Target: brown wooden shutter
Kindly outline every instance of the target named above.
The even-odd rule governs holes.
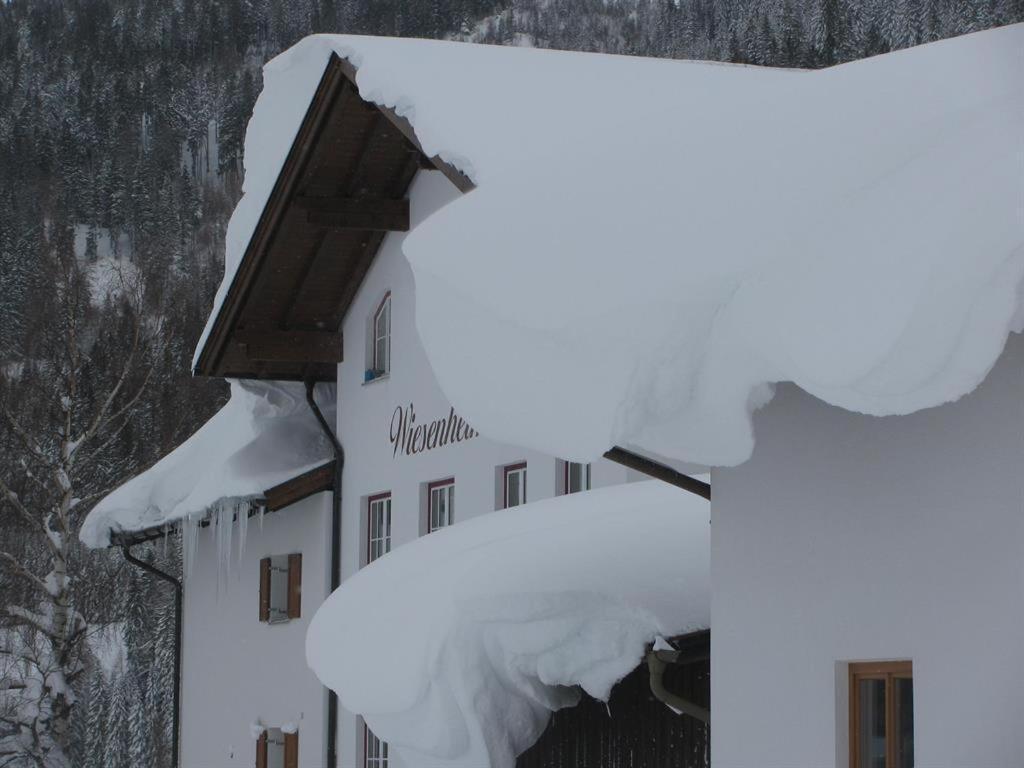
[[[298,732],[294,733],[284,733],[284,768],[298,768]]]
[[[295,619],[301,617],[301,596],[302,554],[290,554],[288,561],[288,615],[289,619]]]
[[[260,562],[259,616],[260,622],[269,622],[270,618],[271,573],[271,558],[263,558]]]
[[[256,768],[267,768],[268,760],[268,740],[267,733],[264,731],[259,737],[257,741],[256,754]]]

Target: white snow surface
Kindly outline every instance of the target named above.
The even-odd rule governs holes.
[[[613,685],[638,665],[648,644],[660,636],[671,636],[710,626],[709,503],[660,482],[640,482],[558,497],[480,516],[403,545],[357,573],[332,594],[315,615],[307,635],[307,661],[324,684],[335,690],[346,709],[363,715],[371,730],[401,754],[405,765],[438,768],[506,768],[541,735],[551,712],[578,702],[579,689],[606,701]]]
[[[301,384],[233,381],[230,401],[191,437],[147,471],[133,478],[100,501],[89,513],[80,532],[80,539],[91,548],[108,547],[111,533],[141,531],[185,520],[199,520],[216,508],[231,516],[235,510],[221,503],[258,497],[267,489],[330,460],[333,452],[305,401],[305,391]],[[334,388],[321,386],[316,398],[330,423],[337,405]],[[230,520],[218,522],[218,535],[227,535],[226,547],[230,548]],[[239,519],[240,536],[244,536],[245,519]]]
[[[750,413],[770,398],[774,382],[790,381],[839,408],[879,415],[907,413],[957,399],[979,385],[1000,353],[1011,327],[1024,325],[1021,297],[1024,272],[1024,25],[1013,25],[814,72],[412,40],[332,36],[310,37],[270,62],[246,139],[246,191],[228,230],[226,276],[214,308],[219,307],[331,52],[355,64],[360,95],[408,117],[427,153],[439,154],[467,173],[478,187],[423,222],[405,240],[404,250],[415,272],[418,330],[445,394],[479,431],[493,438],[580,460],[596,457],[614,443],[701,465],[732,465],[744,461],[754,446]]]

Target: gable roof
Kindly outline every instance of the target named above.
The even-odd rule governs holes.
[[[286,150],[278,174],[265,194],[265,202],[233,270],[227,275],[194,362],[195,374],[234,378],[333,381],[342,355],[341,321],[387,233],[409,230],[408,188],[420,167],[440,169],[463,191],[473,188],[469,180],[442,159],[425,155],[407,120],[390,109],[361,99],[356,87],[354,66],[331,54],[296,128],[287,125],[280,111],[270,129],[278,151]],[[235,218],[244,218],[254,206],[252,181],[247,176],[246,195]],[[256,152],[260,165],[266,162],[267,147],[250,147],[247,140],[247,169],[257,165],[249,152]],[[295,137],[286,144],[290,127]]]

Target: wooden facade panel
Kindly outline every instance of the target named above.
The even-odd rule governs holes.
[[[517,768],[708,768],[710,764],[710,728],[693,718],[675,714],[651,694],[647,667],[645,663],[614,687],[608,705],[586,697],[578,706],[554,714],[545,732],[534,746],[517,759]],[[707,657],[688,664],[670,667],[665,677],[665,685],[671,690],[701,706],[708,707],[710,700],[710,663]],[[706,632],[704,636],[702,642],[709,642]]]

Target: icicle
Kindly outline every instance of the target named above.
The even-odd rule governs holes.
[[[228,575],[230,571],[235,503],[223,501],[218,502],[212,515],[216,528],[215,539],[218,561],[218,594],[222,579],[226,583]]]
[[[198,520],[191,516],[186,516],[182,523],[182,557],[184,573],[187,579],[191,574],[197,553],[198,543]]]
[[[237,564],[241,566],[245,552],[248,525],[249,513],[254,503],[248,499],[237,503],[236,508],[238,519],[238,549]]]

